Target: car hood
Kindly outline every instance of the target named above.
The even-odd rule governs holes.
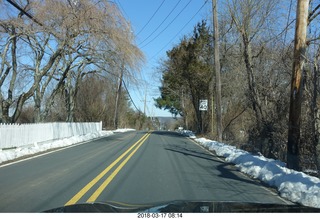
[[[148,205],[135,205],[123,203],[116,202],[96,203],[87,203],[71,205],[61,207],[48,210],[43,212],[53,212],[57,213],[61,212],[69,212],[80,213],[89,212],[112,213],[135,213],[139,212],[154,213],[170,213],[174,212],[191,213],[212,213],[216,212],[225,213],[231,213],[235,212],[239,213],[244,212],[266,213],[287,212],[320,212],[320,208],[314,208],[303,206],[296,204],[283,205],[279,204],[265,203],[231,202],[191,201],[173,201],[171,202],[167,202],[159,203]]]

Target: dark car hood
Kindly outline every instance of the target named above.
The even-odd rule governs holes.
[[[115,202],[97,203],[87,203],[65,206],[48,210],[43,212],[59,213],[68,212],[76,212],[80,213],[89,212],[112,213],[134,213],[139,212],[162,213],[180,212],[185,213],[212,213],[217,212],[226,213],[234,213],[249,212],[256,213],[297,212],[320,212],[320,208],[313,208],[299,205],[295,204],[287,205],[256,203],[230,202],[210,202],[202,201],[204,202],[192,201],[174,201],[167,203],[159,203],[151,205],[134,205]]]

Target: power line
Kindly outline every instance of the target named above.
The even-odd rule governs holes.
[[[205,1],[205,2],[193,16],[189,20],[177,33],[166,45],[159,50],[156,54],[151,57],[151,60],[156,57],[159,53],[169,45],[181,32],[195,17],[203,8],[208,2],[208,0]]]
[[[166,0],[163,0],[159,7],[157,9],[153,14],[149,20],[148,21],[143,27],[137,34],[138,35],[141,33],[150,22],[159,10],[163,4]]]
[[[177,18],[187,7],[191,2],[193,0],[190,0],[184,7],[174,18],[164,29],[151,40],[140,48],[143,48],[148,45],[158,37],[172,24]]]
[[[31,15],[22,8],[15,2],[10,0],[7,0],[8,4],[9,3],[25,15],[30,19],[36,23],[41,26],[43,26],[43,24],[41,23]]]
[[[133,100],[130,94],[128,89],[124,80],[122,80],[124,87],[125,88],[130,99],[132,103],[138,112],[141,112],[140,109],[138,109]]]
[[[119,9],[122,9],[118,11],[120,11],[122,16],[125,17],[124,15],[127,15],[125,16],[130,17],[128,15],[122,6],[122,5],[119,0],[115,1],[117,2],[113,2],[118,6]],[[112,3],[111,0],[110,2]]]
[[[147,36],[147,38],[146,38],[141,42],[138,44],[140,45],[142,44],[154,34],[167,19],[177,7],[181,1],[182,0],[179,0],[175,6],[174,7],[165,18],[155,29],[152,33]]]

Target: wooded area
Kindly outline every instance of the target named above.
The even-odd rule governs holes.
[[[0,61],[0,123],[14,123],[62,121],[103,121],[103,127],[130,127],[138,129],[147,126],[145,115],[132,109],[125,82],[133,84],[145,57],[135,44],[134,35],[129,22],[123,17],[116,4],[108,1],[94,0],[59,0],[55,1],[47,0],[40,1],[34,0],[8,1],[3,0],[0,3],[0,50],[1,54]]]
[[[319,72],[320,42],[319,25],[320,1],[312,0],[285,1],[275,0],[228,0],[218,1],[219,33],[219,44],[215,44],[216,38],[212,26],[212,17],[204,20],[194,27],[194,31],[182,38],[179,43],[167,52],[167,58],[159,64],[159,70],[162,74],[161,96],[155,100],[157,107],[168,110],[175,115],[183,116],[185,128],[214,139],[220,139],[216,131],[216,111],[213,107],[218,107],[217,101],[214,97],[216,90],[209,87],[216,83],[217,77],[213,56],[215,45],[219,46],[220,59],[222,132],[223,141],[237,145],[243,149],[272,158],[288,162],[289,167],[317,175],[319,174],[319,117],[318,109],[320,105],[319,94]],[[208,111],[200,111],[198,102],[204,98],[210,102]],[[302,25],[307,39],[303,42],[303,32]],[[300,69],[298,75],[295,69]],[[303,9],[307,16],[302,14]]]

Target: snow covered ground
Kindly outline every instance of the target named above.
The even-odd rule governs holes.
[[[299,203],[305,206],[320,208],[320,179],[285,167],[286,164],[280,161],[266,158],[261,155],[253,155],[243,150],[238,149],[234,146],[229,145],[210,140],[203,138],[197,138],[189,131],[183,133],[191,138],[209,150],[214,151],[219,156],[224,157],[226,161],[235,164],[240,171],[260,180],[277,189],[281,197],[283,197],[293,202]]]
[[[59,148],[73,145],[79,143],[91,140],[97,138],[105,136],[109,136],[112,135],[117,132],[123,132],[132,131],[135,129],[116,129],[118,130],[110,131],[103,131],[95,133],[91,133],[86,135],[76,136],[69,138],[47,142],[39,143],[35,142],[34,144],[16,148],[1,150],[0,148],[0,164],[6,161],[14,160],[15,159],[28,155],[46,151],[55,148]]]

